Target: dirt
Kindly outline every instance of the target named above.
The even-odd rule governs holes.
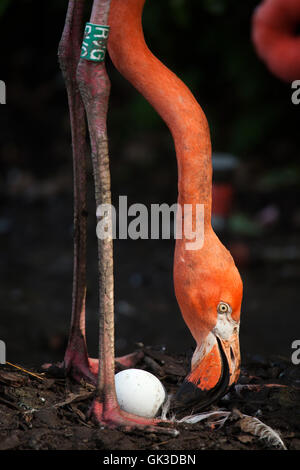
[[[173,422],[159,427],[156,433],[142,430],[125,431],[120,429],[110,429],[97,425],[88,416],[88,410],[94,395],[94,387],[86,383],[77,384],[67,377],[58,379],[37,371],[24,371],[7,364],[0,367],[0,450],[148,450],[158,451],[171,450],[250,450],[279,449],[300,450],[300,423],[298,406],[300,398],[300,368],[292,365],[288,359],[279,357],[270,359],[254,359],[243,367],[238,385],[230,390],[220,401],[204,411],[221,411],[219,415],[214,415],[195,424]],[[189,357],[169,354],[163,349],[142,347],[144,355],[137,366],[158,376],[169,394],[174,393],[189,369]],[[195,414],[196,410],[186,410],[183,414],[175,415],[178,419],[191,413]],[[164,426],[179,431],[178,435],[169,435]]]

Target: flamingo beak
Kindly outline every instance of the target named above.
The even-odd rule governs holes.
[[[240,356],[239,337],[236,331],[228,340],[220,339],[219,340],[221,344],[228,363],[229,369],[229,387],[235,383],[236,383],[239,377],[240,373]]]
[[[239,376],[240,366],[240,358],[238,332],[235,332],[229,339],[225,340],[212,333],[206,339],[201,348],[197,348],[193,357],[192,364],[192,369],[189,375],[185,379],[182,385],[179,389],[175,397],[175,406],[181,408],[194,407],[194,409],[199,410],[207,407],[224,395],[230,386],[235,383]]]

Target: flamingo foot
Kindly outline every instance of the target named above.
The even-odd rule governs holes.
[[[64,378],[67,376],[71,376],[76,381],[80,383],[83,380],[96,386],[96,383],[99,366],[99,359],[87,357],[85,353],[81,353],[77,351],[67,350],[65,356],[64,361],[55,364],[47,363],[42,365],[42,369],[51,375],[57,378]],[[116,367],[120,369],[135,367],[138,362],[143,358],[144,354],[142,351],[137,351],[127,355],[115,358]]]
[[[116,357],[115,360],[115,365],[117,369],[121,369],[121,370],[129,368],[134,368],[138,363],[142,358],[143,360],[144,355],[143,351],[137,351],[124,356]],[[99,359],[95,358],[88,358],[89,364],[90,369],[93,374],[97,376],[98,373]]]
[[[143,359],[144,355],[143,351],[139,350],[141,351],[136,351],[127,355],[115,358],[115,362],[117,366],[120,365],[124,368],[131,368],[135,367],[140,360]]]
[[[48,373],[52,376],[58,378],[72,377],[75,381],[80,383],[82,380],[91,384],[96,385],[98,371],[98,360],[88,358],[84,352],[75,351],[71,349],[67,349],[65,354],[64,361],[55,364],[47,363],[42,365],[42,369]]]
[[[152,418],[152,419],[139,416],[128,413],[120,409],[119,405],[113,401],[110,403],[103,403],[96,398],[93,403],[89,411],[89,415],[98,425],[110,428],[121,428],[126,431],[132,431],[138,429],[140,429],[147,432],[167,434],[176,437],[179,433],[175,428],[161,427],[158,425],[167,422],[157,418]]]

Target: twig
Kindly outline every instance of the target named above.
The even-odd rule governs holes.
[[[72,394],[65,400],[61,402],[55,404],[50,407],[57,408],[62,407],[69,404],[80,401],[82,401],[90,397],[95,393],[93,392],[84,392],[86,393],[78,394]]]
[[[25,373],[26,373],[38,379],[43,381],[44,379],[44,377],[42,377],[21,367],[13,364],[7,361],[6,360],[6,364],[18,369]]]
[[[169,440],[158,442],[157,442],[151,445],[151,448],[157,446],[159,446],[167,444],[170,442],[171,442],[175,439],[167,439]],[[197,432],[197,436],[189,437],[191,436],[186,437],[181,439],[181,441],[189,441],[197,439],[199,439],[199,435]]]

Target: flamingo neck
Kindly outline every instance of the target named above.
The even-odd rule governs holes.
[[[148,48],[145,42],[142,26],[142,14],[145,0],[111,0],[111,12],[109,16],[110,34],[108,48],[111,59],[118,70],[150,103],[160,115],[167,125],[174,139],[178,168],[178,203],[182,205],[187,204],[203,204],[205,227],[211,228],[211,200],[212,180],[211,145],[208,124],[203,111],[190,91],[184,83],[155,57]]]

